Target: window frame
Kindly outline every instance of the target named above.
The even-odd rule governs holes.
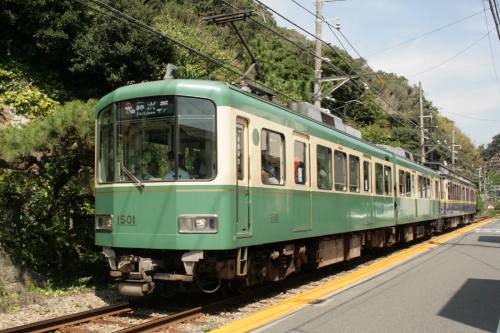
[[[260,135],[260,155],[259,153],[260,159],[260,171],[261,175],[260,180],[263,185],[276,186],[286,186],[286,164],[287,166],[286,159],[286,139],[284,134],[280,132],[266,128],[261,128]],[[274,184],[270,183],[264,181],[262,177],[262,171],[266,171],[262,169],[262,145],[263,139],[262,141],[263,134],[264,130],[265,131],[279,135],[281,138],[281,150],[283,161],[280,161],[281,172],[281,176],[278,184]]]
[[[307,159],[308,153],[308,146],[305,142],[300,140],[294,139],[294,153],[293,158],[294,166],[293,164],[294,176],[294,184],[296,185],[307,186],[308,184],[308,178],[307,174],[309,170],[308,169],[308,157]],[[303,173],[302,178],[303,176],[303,182],[297,182],[297,178],[295,173],[299,170],[295,168],[296,155],[295,152],[296,144],[304,145],[303,146],[304,149],[303,154],[303,159],[304,157],[303,164],[304,164]]]
[[[360,182],[361,160],[359,156],[355,155],[349,154],[348,159],[348,191],[351,193],[361,193]],[[353,187],[351,183],[351,174],[352,170],[351,169],[352,163],[352,159],[357,160],[357,170],[356,174],[357,178],[357,190],[353,190],[352,187]]]
[[[316,185],[317,189],[322,190],[330,191],[333,190],[334,186],[334,179],[333,175],[334,171],[333,160],[333,152],[332,148],[325,146],[317,144],[316,147],[316,175],[317,173],[316,181],[317,181]],[[319,153],[318,155],[319,148],[323,149],[328,150],[330,158],[329,159],[329,167],[330,167],[329,171],[331,171],[326,175],[328,176],[329,174],[329,188],[326,188],[320,187],[320,183],[319,180],[320,174],[318,166],[318,159]]]
[[[365,160],[363,160],[363,191],[366,193],[371,193],[371,161]],[[369,189],[366,189],[366,185],[367,187]],[[368,168],[366,167],[367,165],[368,167]],[[366,178],[367,175],[367,180]]]
[[[348,192],[348,162],[347,153],[344,152],[336,149],[334,152],[333,158],[334,162],[333,164],[334,172],[333,176],[334,180],[334,187],[335,191],[342,192]],[[338,154],[343,155],[343,170],[344,172],[343,177],[344,181],[343,185],[343,189],[339,189],[338,190],[337,185],[341,185],[343,183],[337,183],[337,168],[336,155]]]

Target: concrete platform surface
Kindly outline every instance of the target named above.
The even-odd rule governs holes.
[[[456,332],[500,332],[499,322],[500,318],[500,219],[455,238],[364,282],[304,307],[293,313],[269,324],[254,332],[282,332],[295,333],[330,332]]]

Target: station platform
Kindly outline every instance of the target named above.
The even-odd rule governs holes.
[[[216,330],[218,332],[264,332],[268,333],[359,332],[500,332],[500,219],[490,219],[457,230],[418,245],[412,250],[406,250],[408,256],[397,254],[378,263],[353,273],[361,276],[344,277],[333,283],[319,287],[307,294],[297,296]]]

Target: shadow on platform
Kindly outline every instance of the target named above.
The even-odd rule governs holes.
[[[499,323],[500,309],[500,280],[472,279],[468,279],[460,289],[448,302],[441,310],[438,315],[467,325],[491,332],[496,332]]]
[[[482,242],[495,243],[500,243],[500,236],[479,236],[478,239],[478,241]]]

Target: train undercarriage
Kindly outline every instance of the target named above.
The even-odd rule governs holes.
[[[103,252],[107,258],[111,269],[110,275],[118,280],[118,289],[121,294],[129,296],[144,296],[156,290],[181,290],[208,293],[217,292],[222,286],[227,285],[240,289],[246,288],[266,282],[283,280],[290,275],[305,270],[312,270],[359,257],[366,251],[392,246],[397,243],[407,243],[458,227],[472,222],[475,216],[471,214],[384,228],[269,244],[222,251],[186,251],[104,248]]]

